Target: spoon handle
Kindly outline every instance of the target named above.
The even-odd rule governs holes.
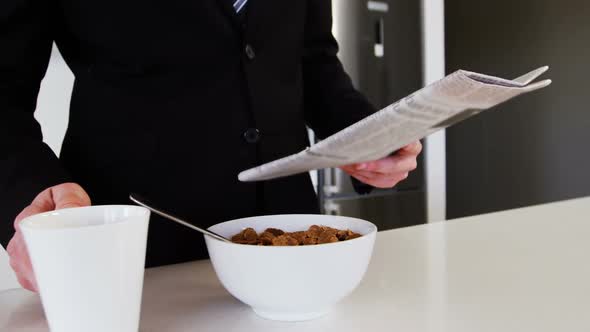
[[[130,200],[139,205],[146,208],[151,211],[163,217],[173,221],[180,224],[184,226],[200,232],[206,235],[208,235],[218,240],[232,243],[228,239],[214,232],[201,228],[182,220],[177,217],[146,204],[144,199],[140,199],[137,194],[131,194],[129,197]]]

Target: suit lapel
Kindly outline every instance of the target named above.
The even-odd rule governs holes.
[[[260,34],[258,33],[260,29],[268,19],[268,15],[273,15],[273,10],[272,8],[275,2],[282,2],[277,0],[248,0],[247,7],[247,20],[248,24],[245,32],[247,40],[256,40],[260,38]]]
[[[230,0],[213,0],[217,2],[221,9],[229,20],[230,20],[235,29],[241,29],[241,24],[238,17],[237,16]],[[197,0],[200,1],[202,0]]]
[[[273,0],[248,0],[247,5],[246,31],[243,30],[241,19],[236,14],[231,0],[215,0],[236,29],[241,33],[244,33],[246,40],[251,41],[258,41],[262,38],[261,33],[261,28],[267,23],[271,22],[272,15],[276,15],[280,10],[281,6],[285,5],[285,1]]]

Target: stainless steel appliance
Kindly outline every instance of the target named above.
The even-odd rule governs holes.
[[[421,88],[423,84],[422,76],[421,13],[420,2],[415,0],[354,1],[348,0],[333,0],[334,32],[340,46],[339,56],[344,66],[358,89],[366,95],[377,108],[381,108]],[[373,190],[370,194],[361,195],[354,191],[349,176],[338,169],[326,169],[318,172],[318,195],[324,213],[359,217],[372,221],[382,230],[420,224],[426,222],[426,200],[423,161],[419,160],[420,166],[407,180],[390,190]]]

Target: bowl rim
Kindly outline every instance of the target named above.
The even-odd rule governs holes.
[[[346,219],[364,223],[370,226],[371,230],[357,238],[349,240],[336,242],[311,245],[283,246],[265,246],[242,244],[231,242],[226,242],[218,240],[208,235],[204,235],[206,241],[213,240],[218,242],[223,245],[229,245],[238,246],[242,248],[276,248],[274,250],[289,250],[294,248],[308,248],[306,249],[316,248],[328,245],[345,245],[359,241],[365,240],[370,237],[375,235],[378,231],[377,226],[372,222],[362,219],[353,217],[318,214],[272,214],[270,215],[266,215],[246,217],[229,220],[215,224],[207,228],[207,230],[219,225],[229,223],[235,223],[250,219],[278,217],[292,216],[301,216],[303,217],[308,216],[332,218]],[[299,250],[303,249],[296,249]]]

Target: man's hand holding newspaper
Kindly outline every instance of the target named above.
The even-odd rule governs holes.
[[[410,172],[416,169],[417,165],[417,158],[422,150],[422,145],[419,140],[402,148],[392,155],[378,160],[343,166],[339,167],[346,173],[360,181],[377,188],[389,188],[393,187],[408,177]]]
[[[531,83],[549,68],[542,67],[513,80],[509,80],[472,72],[460,70],[426,87],[300,152],[239,173],[240,181],[258,181],[272,179],[323,168],[340,167],[361,181],[380,187],[387,186],[400,180],[413,165],[399,165],[400,162],[411,164],[417,153],[411,152],[404,157],[411,144],[439,130],[443,129],[522,94],[546,87],[552,82],[548,80]],[[392,156],[393,151],[399,151]]]

